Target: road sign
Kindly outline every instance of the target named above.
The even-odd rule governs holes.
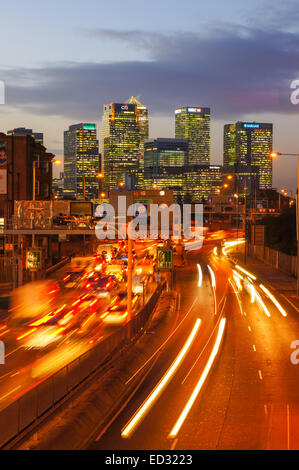
[[[41,249],[37,248],[27,248],[26,251],[26,269],[32,271],[36,271],[40,269],[41,269]]]
[[[173,269],[173,252],[171,248],[158,247],[157,252],[157,267],[159,271],[168,271]]]

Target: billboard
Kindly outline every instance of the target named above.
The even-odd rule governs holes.
[[[80,215],[87,216],[92,216],[93,214],[93,206],[92,202],[86,201],[70,201],[70,215],[73,216],[82,216]]]
[[[37,248],[27,248],[26,251],[26,269],[32,271],[36,271],[41,269],[41,249]]]

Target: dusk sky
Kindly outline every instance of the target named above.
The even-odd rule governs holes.
[[[61,158],[63,145],[63,132],[70,124],[84,121],[100,123],[103,104],[111,101],[123,102],[132,95],[137,96],[150,110],[150,137],[163,137],[174,136],[174,108],[182,106],[211,106],[212,140],[211,163],[222,163],[223,143],[223,124],[240,120],[253,120],[274,123],[274,147],[283,152],[299,153],[299,105],[290,104],[291,82],[299,78],[299,14],[298,1],[238,0],[208,0],[187,0],[115,1],[91,0],[85,2],[74,0],[54,0],[50,3],[34,0],[18,1],[1,4],[1,64],[0,79],[4,80],[6,88],[6,104],[0,106],[0,125],[3,132],[14,127],[26,126],[45,133],[45,143],[48,149]],[[296,158],[282,157],[274,163],[274,187],[296,190]]]

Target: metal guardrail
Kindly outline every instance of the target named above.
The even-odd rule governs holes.
[[[12,403],[0,411],[0,447],[2,447],[18,435],[65,397],[89,376],[98,369],[108,360],[112,353],[121,348],[129,339],[132,340],[140,333],[145,326],[147,321],[157,302],[160,295],[164,288],[164,284],[158,286],[149,301],[137,315],[126,325],[82,355],[50,376]]]
[[[76,219],[68,221],[65,221],[65,223],[55,223],[55,218],[49,217],[45,217],[37,216],[30,219],[16,216],[14,216],[10,219],[6,220],[4,228],[4,232],[14,230],[16,231],[21,230],[59,230],[63,231],[84,230],[90,231],[95,229],[95,223],[91,221],[83,219]]]

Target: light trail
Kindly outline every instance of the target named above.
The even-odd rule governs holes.
[[[211,354],[203,372],[187,403],[176,423],[169,435],[169,438],[174,439],[176,438],[195,401],[208,375],[216,357],[218,353],[225,329],[226,320],[224,317],[220,322],[219,328],[216,340]]]
[[[199,274],[198,287],[201,287],[202,285],[203,279],[203,275],[202,270],[200,264],[197,264],[198,274]]]
[[[129,438],[158,398],[162,392],[168,384],[175,373],[181,364],[183,360],[191,346],[200,327],[202,321],[198,318],[195,323],[193,328],[186,342],[178,355],[175,360],[172,364],[159,382],[141,406],[122,430],[121,435],[124,438]]]
[[[270,319],[271,315],[269,311],[266,306],[261,297],[256,290],[255,288],[255,296],[257,300],[257,301],[262,309],[266,315],[266,317],[267,315]]]
[[[245,239],[240,239],[240,240],[228,242],[225,242],[225,246],[222,248],[222,252],[225,257],[227,254],[227,249],[230,248],[231,248],[237,245],[245,243]]]
[[[247,276],[253,280],[256,280],[257,279],[256,276],[255,276],[251,273],[247,271],[243,268],[238,265],[235,266],[236,268],[237,269],[247,275]]]
[[[215,289],[216,287],[216,281],[214,273],[212,269],[208,264],[207,266],[208,268],[210,273],[211,279],[211,283],[213,288]]]
[[[287,316],[287,312],[285,311],[281,305],[277,300],[271,293],[264,285],[260,284],[259,286],[261,289],[270,299],[278,309],[283,316],[285,317]]]

